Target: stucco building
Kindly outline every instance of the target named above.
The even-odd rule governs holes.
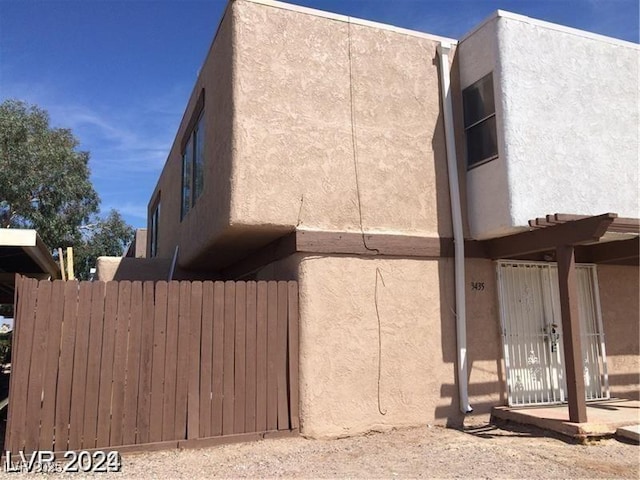
[[[174,258],[181,278],[298,280],[300,291],[300,431],[314,437],[350,435],[374,429],[431,423],[460,424],[466,411],[487,412],[493,407],[571,401],[572,417],[579,421],[585,398],[638,397],[638,108],[638,45],[498,11],[459,41],[267,0],[234,0],[228,4],[195,85],[164,168],[149,203],[147,255],[168,268]]]

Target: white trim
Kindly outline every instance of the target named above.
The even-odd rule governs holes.
[[[488,17],[460,38],[458,42],[461,43],[473,35],[487,24],[495,19],[502,18],[517,21],[567,34],[612,44],[619,46],[640,50],[640,44],[635,43],[603,35],[563,25],[553,23],[514,13],[502,10],[497,10]]]
[[[274,0],[240,0],[248,2],[296,12],[347,23],[390,31],[401,34],[432,40],[438,42],[449,43],[455,45],[457,44],[457,40],[445,37],[403,28],[391,25],[367,20],[301,6],[282,2]],[[232,2],[237,0],[229,0]]]

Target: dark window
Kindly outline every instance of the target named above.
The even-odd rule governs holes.
[[[155,201],[153,206],[150,225],[150,257],[154,257],[157,256],[158,250],[158,227],[160,211],[160,198],[159,194]]]
[[[470,168],[494,159],[498,156],[496,127],[495,108],[492,74],[489,74],[468,87],[463,92],[464,125],[466,134],[467,166]]]
[[[201,115],[194,132],[195,141],[194,139],[193,174],[193,187],[192,204],[195,204],[195,202],[202,192],[204,183],[203,179],[204,161],[204,140],[205,136],[204,125],[204,116]]]
[[[187,144],[182,157],[182,199],[181,218],[183,218],[188,212],[192,204],[192,175],[193,153],[193,136],[191,136]]]
[[[202,193],[204,186],[204,160],[205,138],[204,115],[203,111],[204,107],[204,90],[202,90],[198,98],[190,120],[186,128],[186,134],[182,140],[182,179],[181,202],[181,220],[186,216],[189,211],[195,204],[197,199]]]

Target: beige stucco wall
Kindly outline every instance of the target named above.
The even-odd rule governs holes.
[[[640,394],[640,340],[639,293],[640,289],[639,272],[637,267],[599,265],[597,269],[607,360],[611,396],[617,397],[638,399]]]
[[[458,392],[455,376],[456,342],[453,290],[453,259],[425,260],[339,256],[323,257],[297,254],[266,267],[256,275],[260,279],[283,278],[299,280],[300,294],[300,400],[301,432],[308,437],[338,437],[403,426],[434,424],[460,425],[464,419],[458,410]],[[488,413],[492,406],[504,403],[504,390],[493,262],[470,259],[467,263],[467,279],[484,284],[483,291],[467,290],[468,325],[469,391],[474,413]],[[380,411],[378,407],[378,369],[380,365]],[[376,307],[376,278],[377,282],[377,312]]]
[[[231,223],[235,224],[299,226],[312,229],[360,231],[359,201],[361,207],[363,228],[368,231],[399,232],[430,235],[450,235],[444,135],[440,115],[436,41],[378,28],[237,0],[235,4],[236,36],[235,144],[237,148],[232,183]]]

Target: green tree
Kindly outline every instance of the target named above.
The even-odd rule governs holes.
[[[90,269],[95,266],[97,257],[102,256],[121,256],[124,252],[128,244],[133,240],[134,234],[134,229],[126,223],[120,214],[117,210],[111,210],[107,216],[98,220],[94,223],[83,227],[85,233],[83,241],[74,250],[74,265],[75,273],[78,278],[83,280],[89,278]]]
[[[6,100],[0,106],[0,228],[35,228],[44,242],[52,248],[77,245],[82,242],[81,225],[87,222],[98,211],[99,199],[89,177],[89,153],[77,150],[79,143],[70,130],[50,127],[48,113],[36,106],[15,100]]]

